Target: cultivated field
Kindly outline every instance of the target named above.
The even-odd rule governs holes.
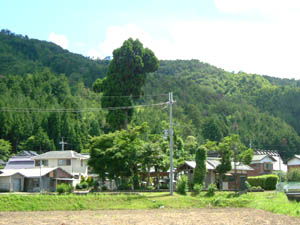
[[[209,209],[192,209],[170,210],[164,209],[142,210],[107,210],[85,211],[63,211],[9,212],[0,212],[0,224],[28,224],[32,225],[37,224],[71,225],[76,224],[80,225],[85,224],[131,224],[129,225],[138,224],[196,224],[219,225],[260,225],[264,224],[279,225],[286,224],[293,225],[300,224],[300,218],[286,216],[255,209],[239,208],[213,208]]]

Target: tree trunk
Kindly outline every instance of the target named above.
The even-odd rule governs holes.
[[[147,177],[147,188],[150,184],[150,167],[147,168],[147,174],[148,172]]]

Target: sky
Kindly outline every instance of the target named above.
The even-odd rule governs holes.
[[[83,0],[53,0],[49,1],[35,0],[0,0],[0,29],[8,29],[17,34],[27,35],[31,38],[53,42],[70,51],[94,58],[102,58],[112,55],[112,51],[121,46],[124,41],[130,37],[139,39],[144,45],[152,50],[159,59],[197,59],[231,72],[237,72],[241,71],[284,78],[300,79],[300,25],[300,0],[171,0]]]

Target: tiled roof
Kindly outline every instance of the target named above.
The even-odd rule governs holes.
[[[43,159],[67,159],[76,158],[83,159],[87,159],[90,157],[87,155],[83,155],[74,151],[50,151],[43,154],[37,156],[31,157],[36,160]]]
[[[216,158],[208,158],[206,161],[206,166],[207,170],[215,170],[216,168],[220,163],[220,161]],[[243,170],[245,171],[250,170],[248,171],[253,170],[250,166],[242,164],[243,163],[237,162],[236,167],[237,170]],[[185,164],[194,169],[196,166],[196,162],[194,161],[185,161]],[[232,170],[234,170],[234,162],[231,163],[232,167]]]
[[[250,163],[254,163],[262,160],[266,157],[268,157],[273,161],[275,162],[276,160],[273,156],[266,154],[262,154],[260,155],[253,155],[252,162]]]
[[[57,169],[59,169],[63,170],[64,169],[56,167],[54,168],[43,168],[43,167],[41,168],[23,169],[6,169],[0,170],[2,172],[0,175],[0,177],[13,176],[11,175],[18,174],[18,173],[27,178],[33,178],[47,175],[49,173]],[[69,174],[69,173],[64,170],[64,173],[65,172]],[[71,173],[70,176],[72,176]]]

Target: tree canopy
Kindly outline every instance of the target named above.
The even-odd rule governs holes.
[[[138,39],[136,40],[130,38],[125,41],[121,47],[113,51],[113,59],[110,63],[107,75],[103,80],[98,80],[93,84],[93,89],[98,92],[103,92],[102,102],[102,107],[121,107],[132,106],[132,98],[138,98],[142,93],[142,86],[144,85],[146,78],[146,74],[157,70],[159,64],[158,60],[152,51],[148,48],[144,48],[142,44]],[[122,109],[118,110],[113,110],[108,112],[107,116],[107,120],[112,130],[120,129],[122,128],[126,129],[132,118],[133,113],[133,109]]]

